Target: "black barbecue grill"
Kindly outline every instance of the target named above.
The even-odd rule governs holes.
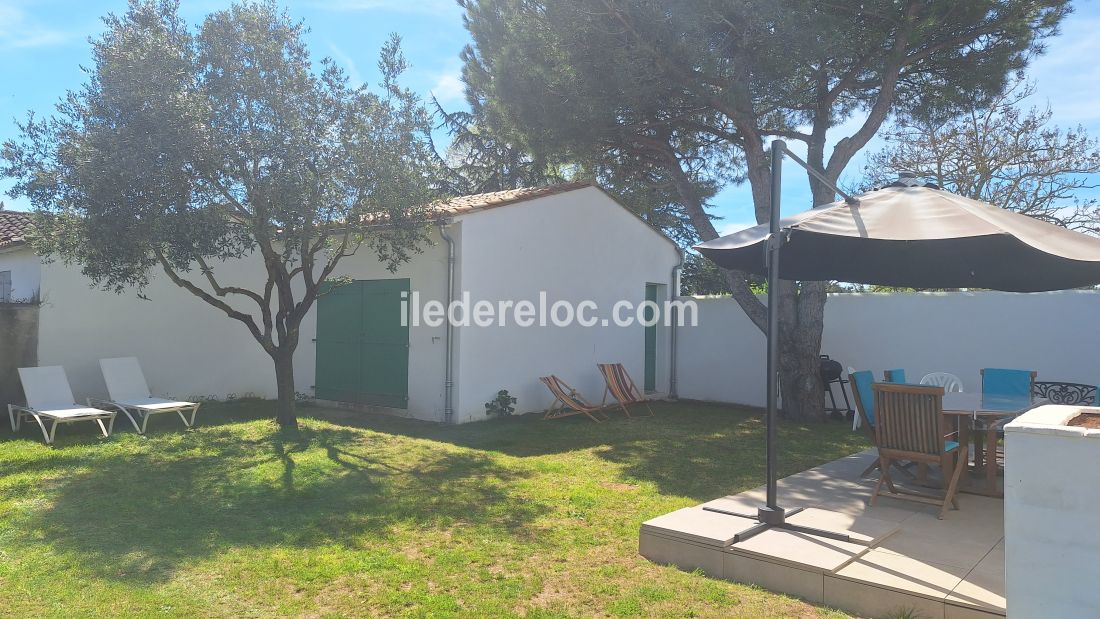
[[[820,355],[819,365],[821,378],[824,386],[824,390],[828,393],[832,406],[825,409],[830,413],[846,415],[853,412],[845,387],[848,382],[843,376],[843,367],[841,363],[832,359],[827,355]],[[838,408],[832,385],[838,384],[845,403],[845,408]]]

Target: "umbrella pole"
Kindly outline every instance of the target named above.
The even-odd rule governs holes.
[[[780,229],[781,183],[781,171],[782,161],[785,153],[817,177],[832,186],[822,175],[786,149],[785,143],[778,139],[771,142],[771,184],[769,238],[767,243],[768,287],[767,297],[768,311],[767,345],[766,456],[767,480],[765,505],[758,508],[756,514],[742,513],[704,505],[703,510],[739,517],[756,519],[756,524],[734,536],[733,543],[739,543],[772,528],[776,528],[848,542],[849,534],[789,523],[786,518],[802,511],[801,507],[786,509],[778,506],[777,491],[778,472],[777,467],[778,446],[777,441],[779,381],[779,268],[780,250],[784,242],[785,232]],[[853,199],[838,190],[848,201]]]
[[[766,381],[767,394],[766,407],[766,464],[767,472],[766,505],[759,510],[758,520],[770,524],[782,524],[785,520],[785,511],[777,505],[777,451],[779,335],[779,271],[780,249],[783,241],[779,225],[781,217],[781,176],[783,153],[786,144],[781,140],[774,140],[771,144],[771,183],[769,235],[767,246],[768,274],[768,286],[767,297],[768,311]]]

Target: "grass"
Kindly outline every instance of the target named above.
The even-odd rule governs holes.
[[[149,439],[123,430],[105,443],[68,425],[53,449],[36,442],[30,428],[0,436],[0,607],[8,616],[383,616],[838,617],[844,615],[765,591],[649,563],[637,554],[638,528],[642,520],[758,484],[763,480],[762,426],[756,413],[735,408],[686,403],[656,405],[656,417],[596,424],[577,418],[552,422],[529,416],[451,427],[383,416],[301,409],[302,429],[296,434],[281,433],[267,418],[269,404],[257,401],[204,406],[198,429],[185,433],[167,418],[154,419]],[[782,473],[786,475],[864,448],[863,439],[840,423],[782,426]]]

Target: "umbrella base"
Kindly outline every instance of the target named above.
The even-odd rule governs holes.
[[[745,541],[770,529],[775,528],[812,535],[845,542],[851,542],[850,536],[846,533],[842,533],[794,524],[787,522],[786,518],[802,511],[803,507],[788,508],[763,506],[759,507],[756,514],[739,512],[706,506],[702,510],[738,517],[753,519],[757,521],[756,525],[734,536],[733,540],[734,544]]]

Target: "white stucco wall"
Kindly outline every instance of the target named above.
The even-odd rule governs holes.
[[[675,246],[597,188],[588,188],[463,215],[447,228],[457,242],[456,290],[469,292],[471,300],[537,300],[544,290],[550,301],[596,301],[600,318],[611,317],[611,307],[620,300],[642,303],[647,282],[661,286],[661,302],[668,296],[673,267],[680,259]],[[106,395],[97,360],[104,357],[137,355],[155,392],[181,397],[243,395],[275,396],[273,364],[244,327],[158,275],[146,291],[149,301],[91,289],[77,269],[53,263],[43,267],[40,364],[65,366],[77,397]],[[503,388],[518,396],[520,412],[545,409],[553,399],[537,378],[554,372],[597,401],[604,387],[595,366],[596,362],[624,362],[641,388],[644,377],[644,327],[638,323],[628,327],[517,327],[510,319],[509,327],[460,327],[455,329],[454,422],[485,419],[484,404]],[[409,409],[396,413],[436,421],[444,420],[445,327],[422,324],[409,328]],[[421,305],[430,300],[446,301],[447,245],[435,230],[432,244],[393,274],[387,271],[367,247],[343,261],[335,275],[361,280],[408,277]],[[304,319],[295,366],[297,391],[312,395],[316,366],[316,310]],[[266,278],[258,261],[244,260],[212,265],[221,284],[253,288]],[[669,390],[669,328],[658,327],[657,393]],[[248,310],[250,302],[238,297],[233,305]]]
[[[24,246],[20,246],[0,251],[0,271],[11,271],[12,289],[12,300],[32,299],[39,291],[41,279],[41,273],[40,262],[33,252]]]
[[[121,295],[91,289],[77,269],[56,263],[43,266],[39,364],[65,366],[76,397],[107,395],[97,363],[101,357],[138,356],[153,391],[178,397],[244,395],[275,396],[273,363],[245,327],[170,282],[162,275],[156,276],[145,293],[149,300],[138,300],[132,292]],[[409,408],[406,414],[427,419],[442,419],[443,351],[442,328],[410,328],[409,375]],[[440,244],[427,248],[392,274],[364,247],[354,256],[345,258],[334,275],[365,279],[409,278],[413,287],[442,301],[445,295],[446,251]],[[316,307],[303,321],[295,364],[296,391],[311,394],[316,364]],[[257,260],[244,260],[212,264],[222,285],[240,284],[253,288],[267,279]],[[250,302],[239,298],[232,303],[245,310]]]
[[[610,318],[612,305],[623,299],[639,304],[644,301],[646,283],[661,284],[667,296],[673,268],[680,260],[675,246],[597,188],[586,188],[462,217],[461,289],[470,292],[472,299],[538,301],[540,291],[547,292],[548,305],[560,299],[574,303],[590,299],[599,305],[598,318]],[[484,404],[503,388],[518,398],[517,412],[544,410],[554,399],[538,378],[554,373],[579,390],[588,400],[600,401],[604,386],[596,367],[597,362],[622,362],[641,389],[644,376],[644,329],[639,323],[629,327],[534,326],[523,328],[510,323],[505,326],[459,328],[457,420],[485,419]],[[657,392],[668,391],[668,329],[659,329]]]
[[[1100,291],[1065,291],[1026,294],[991,292],[864,294],[831,294],[826,305],[822,352],[855,369],[872,369],[880,376],[883,369],[904,368],[910,380],[917,380],[928,372],[943,371],[958,375],[968,391],[980,387],[979,369],[986,367],[1004,367],[1036,370],[1039,379],[1094,384],[1100,379]],[[681,329],[679,352],[679,392],[682,397],[763,406],[765,391],[765,340],[732,299],[699,299],[700,317],[699,327]]]

